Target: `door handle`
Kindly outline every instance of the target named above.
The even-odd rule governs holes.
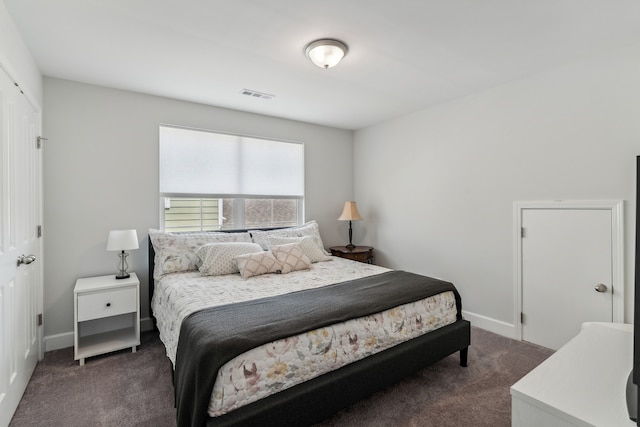
[[[36,260],[36,256],[34,255],[30,255],[26,256],[23,254],[17,258],[17,266],[19,266],[22,264],[30,264]]]
[[[600,293],[607,292],[608,288],[607,286],[601,283],[595,286],[595,291],[600,292]]]

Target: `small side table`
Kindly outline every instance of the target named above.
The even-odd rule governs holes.
[[[374,263],[374,248],[369,246],[356,246],[350,249],[345,246],[336,246],[328,248],[332,255],[356,261],[372,264]]]
[[[74,291],[74,359],[79,360],[80,366],[84,365],[85,358],[130,347],[132,352],[136,352],[136,347],[140,345],[139,279],[135,273],[130,273],[130,277],[125,279],[116,279],[114,275],[92,277],[77,279]]]

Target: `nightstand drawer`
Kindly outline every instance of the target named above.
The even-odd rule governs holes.
[[[112,316],[137,311],[136,287],[99,292],[78,295],[77,308],[78,312],[77,317],[78,322]]]
[[[356,246],[352,247],[342,246],[336,246],[328,248],[333,256],[349,259],[355,261],[363,262],[373,264],[374,258],[374,248],[369,246]]]
[[[361,253],[354,253],[350,254],[348,258],[353,260],[356,261],[362,262],[366,262],[370,259],[371,255],[370,252],[363,252]]]

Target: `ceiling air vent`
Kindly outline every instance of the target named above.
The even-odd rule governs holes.
[[[256,98],[268,100],[272,100],[276,96],[274,95],[265,93],[249,89],[242,89],[241,94],[244,95],[252,97],[252,98]]]

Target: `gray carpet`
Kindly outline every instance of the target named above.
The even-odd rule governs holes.
[[[473,327],[469,354],[469,367],[460,368],[458,354],[453,355],[380,392],[340,412],[315,427],[372,426],[408,426],[433,427],[460,426],[510,426],[510,402],[509,387],[551,354],[550,350],[530,344],[513,340]],[[150,332],[142,334],[142,344],[137,352],[123,351],[88,359],[82,368],[74,361],[72,348],[47,352],[37,367],[11,423],[10,427],[35,426],[175,426],[170,366],[156,333]]]

